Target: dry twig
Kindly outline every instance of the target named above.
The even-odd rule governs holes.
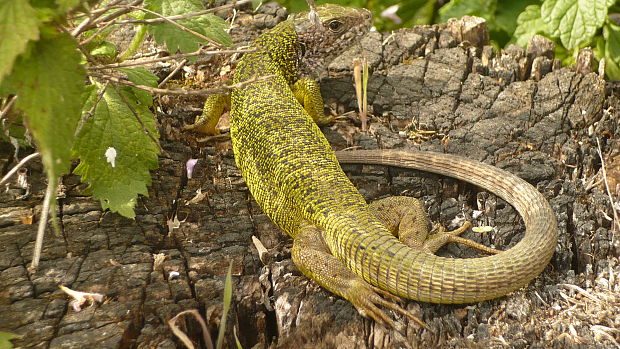
[[[616,209],[614,204],[614,200],[607,180],[607,175],[605,166],[605,162],[603,158],[599,139],[597,137],[597,152],[601,161],[601,169],[603,180],[610,203],[614,219],[614,223],[612,230],[612,232],[617,230],[620,231],[620,220]],[[615,234],[612,234],[612,239],[611,244],[613,247],[614,243]]]
[[[172,60],[181,59],[185,59],[190,57],[201,56],[205,56],[219,54],[232,54],[253,52],[257,49],[247,49],[225,50],[204,50],[202,48],[194,52],[184,54],[180,54],[157,58],[150,60],[141,61],[137,61],[133,62],[129,60],[121,63],[117,63],[97,66],[87,67],[88,70],[99,70],[120,68],[125,67],[138,66],[142,66]]]
[[[16,173],[18,169],[24,165],[29,161],[34,158],[40,155],[37,151],[34,153],[29,155],[25,157],[15,166],[0,180],[0,185],[4,184],[12,175]]]
[[[169,95],[194,96],[210,95],[216,93],[223,93],[229,90],[237,88],[241,88],[249,84],[266,80],[275,77],[271,75],[254,78],[231,85],[225,85],[220,87],[200,90],[169,89],[156,88],[131,82],[114,76],[104,74],[92,73],[91,76],[104,80],[133,87],[139,88],[153,93]]]

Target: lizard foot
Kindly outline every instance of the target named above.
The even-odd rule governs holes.
[[[502,252],[502,251],[484,245],[472,240],[458,236],[464,232],[473,225],[467,221],[460,227],[451,231],[445,231],[444,227],[440,225],[438,229],[437,233],[430,235],[424,243],[423,248],[433,253],[434,253],[447,243],[452,242],[459,243],[481,251],[490,254],[496,254]]]
[[[490,254],[495,254],[501,251],[486,246],[472,240],[460,237],[460,235],[472,226],[471,222],[466,222],[460,227],[451,231],[446,231],[441,225],[436,234],[429,234],[428,222],[424,208],[420,201],[412,197],[399,196],[395,196],[378,200],[370,204],[369,208],[376,218],[378,218],[391,233],[398,237],[401,242],[409,247],[421,249],[429,253],[434,254],[443,246],[450,242],[460,243]]]
[[[407,317],[421,326],[426,327],[425,323],[408,312],[396,303],[400,298],[386,291],[373,286],[345,266],[342,262],[332,255],[322,236],[322,231],[311,224],[302,224],[294,239],[291,253],[293,261],[301,272],[329,291],[344,298],[353,304],[361,315],[391,327],[395,328],[395,323],[380,307],[392,310]]]
[[[379,323],[381,323],[393,328],[396,328],[394,321],[389,317],[377,306],[381,306],[396,312],[415,322],[422,327],[427,328],[426,324],[421,320],[404,309],[394,301],[397,297],[388,292],[373,286],[360,279],[356,280],[352,280],[353,285],[348,289],[347,294],[342,296],[354,305],[354,306],[363,317],[370,318]],[[384,298],[382,296],[392,299],[391,301]]]

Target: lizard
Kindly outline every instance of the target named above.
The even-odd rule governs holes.
[[[331,120],[323,114],[323,101],[316,82],[300,76],[325,68],[326,64],[369,30],[373,18],[368,10],[328,5],[316,7],[317,22],[307,11],[293,15],[256,39],[250,47],[256,51],[244,54],[236,68],[233,84],[259,76],[274,76],[232,90],[231,96],[210,96],[205,105],[205,115],[186,128],[209,133],[225,107],[231,107],[230,134],[236,163],[252,195],[268,217],[294,239],[291,254],[294,263],[301,272],[329,291],[348,300],[364,316],[392,326],[394,322],[381,307],[396,311],[423,325],[422,321],[409,314],[397,304],[394,296],[432,303],[473,303],[502,296],[527,284],[543,271],[553,255],[557,241],[557,225],[554,213],[543,195],[525,181],[511,173],[489,165],[448,154],[389,150],[334,152],[318,125]],[[442,231],[429,235],[426,215],[420,202],[410,197],[390,197],[368,204],[342,170],[339,161],[345,163],[363,163],[419,169],[457,178],[475,184],[500,196],[516,208],[523,218],[526,228],[523,239],[509,250],[499,252],[458,236],[468,225],[451,232]],[[493,254],[482,258],[464,259],[439,257],[433,254],[447,242],[462,242]]]

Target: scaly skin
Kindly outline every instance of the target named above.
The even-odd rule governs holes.
[[[422,170],[456,178],[471,183],[488,190],[501,197],[514,207],[521,214],[526,226],[526,231],[522,240],[510,249],[489,257],[469,259],[460,259],[448,258],[408,251],[397,253],[390,243],[381,243],[376,248],[376,254],[394,254],[387,271],[371,274],[371,281],[380,277],[379,284],[386,284],[389,291],[406,298],[435,303],[470,303],[496,298],[522,287],[542,272],[554,253],[557,241],[557,225],[554,213],[545,198],[527,182],[508,172],[489,165],[452,155],[428,152],[414,152],[373,150],[365,151],[337,152],[340,163],[357,163],[383,165]],[[374,257],[367,261],[361,261],[362,266],[377,271],[381,269],[371,265],[380,262],[380,257]]]
[[[527,228],[524,239],[512,249],[488,257],[473,259],[452,259],[432,255],[445,242],[454,241],[462,230],[439,234],[440,239],[432,238],[436,242],[425,242],[427,231],[425,218],[419,216],[420,206],[409,198],[382,201],[369,206],[341,169],[335,154],[315,122],[329,121],[322,114],[322,100],[316,86],[309,88],[310,97],[299,92],[298,85],[308,86],[308,81],[297,79],[300,72],[308,73],[320,68],[368,30],[372,18],[366,10],[327,5],[317,8],[321,24],[318,28],[306,13],[296,15],[258,38],[253,45],[258,51],[245,54],[237,67],[233,82],[237,83],[259,76],[274,75],[276,77],[233,90],[231,97],[231,135],[236,162],[254,198],[274,223],[293,237],[293,260],[301,271],[329,290],[349,300],[363,314],[393,326],[393,322],[376,306],[384,306],[404,314],[399,306],[380,297],[389,293],[415,300],[440,303],[468,303],[499,297],[526,284],[544,269],[555,249],[557,229],[553,213],[544,198],[526,182],[507,172],[469,160],[434,153],[364,152],[341,153],[341,161],[411,167],[455,177],[478,185],[502,196],[523,215]]]

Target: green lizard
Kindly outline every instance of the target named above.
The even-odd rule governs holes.
[[[501,196],[518,210],[527,225],[523,240],[509,250],[486,257],[473,259],[456,259],[439,257],[433,254],[445,243],[455,241],[485,250],[483,246],[456,236],[469,227],[428,236],[428,226],[423,207],[417,200],[407,197],[391,197],[368,205],[343,172],[333,151],[316,124],[330,121],[323,114],[323,103],[316,83],[298,76],[325,67],[326,63],[367,32],[372,20],[368,10],[326,5],[317,8],[319,23],[305,12],[293,16],[259,37],[252,46],[256,51],[245,54],[235,69],[234,83],[260,76],[275,76],[233,90],[231,97],[213,96],[207,102],[205,117],[187,128],[210,132],[226,104],[231,104],[231,136],[236,162],[254,198],[274,223],[293,237],[292,259],[299,269],[326,289],[350,301],[362,315],[393,326],[394,322],[379,308],[386,307],[417,320],[392,301],[381,297],[393,295],[426,302],[447,303],[470,303],[502,296],[525,285],[545,268],[555,250],[557,230],[554,214],[546,200],[531,185],[511,174],[491,166],[449,155],[423,152],[369,151],[340,152],[338,156],[341,162],[366,163],[414,168],[455,177],[476,184]]]

